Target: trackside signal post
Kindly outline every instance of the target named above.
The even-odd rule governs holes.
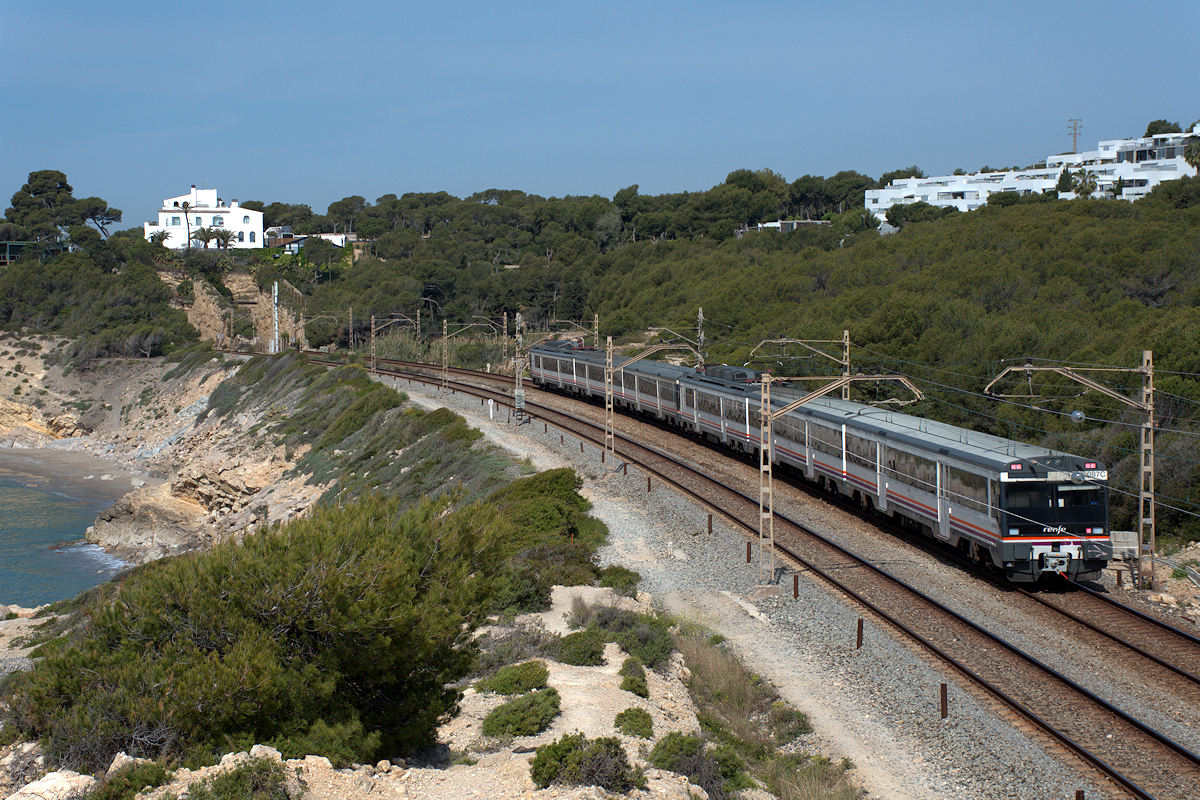
[[[774,583],[776,570],[774,524],[773,481],[773,421],[804,405],[840,389],[847,395],[849,384],[857,382],[896,382],[910,390],[915,398],[905,401],[896,400],[882,401],[900,404],[906,404],[924,399],[923,393],[905,376],[896,374],[864,375],[777,377],[763,372],[761,379],[759,422],[760,430],[759,464],[760,468],[759,521],[758,551],[759,555],[759,580],[761,584]],[[771,383],[797,382],[806,380],[829,381],[825,385],[777,409],[772,408]]]
[[[1138,533],[1139,543],[1136,561],[1138,576],[1134,583],[1141,589],[1141,558],[1148,554],[1151,589],[1155,584],[1155,563],[1156,541],[1154,439],[1155,418],[1153,368],[1153,352],[1145,349],[1140,368],[1035,366],[1029,363],[1023,366],[1009,366],[985,387],[984,393],[995,397],[1028,399],[1039,397],[1031,392],[1025,395],[999,394],[993,392],[993,387],[1009,374],[1024,373],[1031,384],[1032,372],[1053,372],[1142,412],[1147,416],[1141,428],[1140,447]],[[1119,372],[1141,374],[1142,386],[1139,399],[1134,400],[1082,374],[1084,372]],[[1086,417],[1073,415],[1072,420],[1082,421]]]

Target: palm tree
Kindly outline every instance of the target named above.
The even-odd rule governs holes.
[[[183,214],[187,231],[186,247],[189,251],[191,248],[192,235],[190,229],[190,211],[192,207],[189,201],[184,201],[179,206]]]
[[[1185,161],[1194,168],[1200,171],[1200,136],[1193,136],[1189,138],[1184,155]]]
[[[161,230],[153,233],[148,237],[149,242],[154,245],[165,247],[165,241],[170,237],[170,232],[165,230]]]
[[[213,238],[216,242],[219,249],[227,250],[236,236],[234,231],[222,228],[212,229]]]
[[[216,238],[216,230],[206,227],[199,227],[196,231],[191,233],[190,239],[198,241],[203,243],[204,249],[208,249],[209,242]]]
[[[1084,198],[1090,197],[1096,189],[1097,183],[1094,175],[1089,171],[1081,167],[1079,171],[1074,177],[1074,184],[1073,189],[1077,197]]]

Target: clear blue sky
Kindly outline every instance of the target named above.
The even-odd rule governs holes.
[[[770,167],[788,179],[852,168],[873,175],[915,162],[929,173],[1027,163],[1070,149],[1067,118],[1083,118],[1082,149],[1101,139],[1141,135],[1148,120],[1164,117],[1185,125],[1200,117],[1200,2],[1058,2],[771,2],[386,2],[294,2],[22,3],[0,2],[4,76],[0,83],[0,210],[33,169],[64,170],[79,196],[97,194],[124,211],[123,228],[151,218],[162,198],[185,192],[191,183],[220,189],[221,197],[310,203],[317,212],[342,196],[444,190],[461,196],[487,188],[517,188],[544,195],[601,194],[638,182],[643,193],[707,189],[733,169]]]

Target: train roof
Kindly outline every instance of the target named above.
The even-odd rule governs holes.
[[[846,423],[882,438],[896,440],[1003,472],[1013,463],[1020,462],[1040,466],[1045,470],[1075,470],[1081,467],[1075,463],[1084,459],[1067,453],[904,413],[885,406],[874,406],[827,396],[815,400],[792,412],[839,424]],[[755,400],[759,397],[759,381],[733,381],[660,362],[642,361],[630,366],[628,370],[675,379],[698,388],[717,388]],[[805,390],[799,385],[777,385],[772,388],[773,405],[781,406],[802,396]],[[604,354],[595,350],[576,350],[569,353],[582,360],[604,364]],[[568,355],[559,349],[557,355]],[[1102,465],[1096,464],[1095,468],[1104,469]]]

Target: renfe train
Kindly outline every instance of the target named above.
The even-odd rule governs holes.
[[[962,550],[978,563],[991,566],[1015,582],[1031,582],[1054,573],[1080,580],[1097,579],[1112,552],[1109,534],[1107,471],[1102,464],[1075,456],[868,405],[828,397],[809,402],[772,423],[775,461],[797,469],[809,480]],[[761,375],[743,367],[715,366],[700,372],[659,362],[641,361],[613,373],[614,404],[623,410],[655,417],[732,448],[753,454],[760,448]],[[530,348],[531,376],[541,386],[603,399],[605,354],[574,342],[552,341]],[[800,396],[795,389],[773,388],[773,407],[781,407]]]

